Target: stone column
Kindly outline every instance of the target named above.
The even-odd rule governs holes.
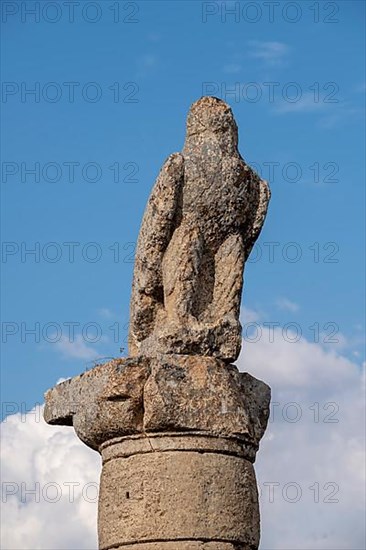
[[[46,393],[45,420],[51,424],[72,425],[82,441],[102,455],[103,464],[100,483],[98,528],[100,549],[163,550],[253,550],[258,548],[260,531],[257,488],[253,464],[260,440],[266,427],[269,413],[270,390],[267,385],[246,373],[239,373],[236,367],[210,357],[179,355],[161,355],[155,358],[139,357],[114,360],[58,385]]]
[[[130,311],[129,358],[114,360],[53,388],[46,395],[45,420],[51,424],[70,424],[84,443],[101,453],[103,461],[99,502],[99,544],[101,549],[162,550],[254,550],[258,548],[260,531],[257,489],[253,465],[260,440],[265,430],[269,414],[270,391],[267,385],[247,374],[242,374],[231,364],[239,355],[242,339],[239,316],[245,262],[262,228],[270,196],[269,186],[245,163],[238,150],[238,128],[229,105],[216,97],[203,97],[192,105],[188,114],[186,138],[182,152],[171,154],[162,166],[146,207],[137,244]]]

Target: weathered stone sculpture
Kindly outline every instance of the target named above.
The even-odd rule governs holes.
[[[46,393],[45,420],[51,424],[72,425],[82,441],[102,454],[103,464],[100,487],[98,528],[100,549],[169,550],[255,550],[259,543],[259,508],[253,462],[268,421],[270,393],[269,386],[229,364],[238,357],[241,343],[239,313],[244,263],[262,227],[269,198],[269,188],[244,162],[237,150],[237,128],[230,108],[220,99],[205,96],[192,106],[188,118],[186,142],[182,154],[171,155],[163,166],[152,193],[144,217],[137,247],[131,306],[129,358],[116,359],[56,386]]]
[[[244,264],[263,225],[269,199],[269,187],[245,164],[238,151],[238,130],[231,110],[227,104],[213,97],[204,97],[193,105],[188,116],[186,140],[182,154],[176,153],[169,157],[162,168],[149,200],[142,223],[136,255],[130,319],[130,354],[182,353],[215,356],[231,362],[239,356],[241,343],[241,331],[239,316]]]

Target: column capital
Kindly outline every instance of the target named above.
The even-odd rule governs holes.
[[[72,425],[80,439],[90,447],[101,452],[101,446],[110,440],[134,434],[192,431],[218,436],[238,438],[249,451],[247,459],[253,461],[261,438],[266,428],[269,415],[270,389],[265,383],[246,373],[239,372],[236,366],[227,364],[213,357],[180,355],[158,355],[153,358],[139,356],[131,358],[120,358],[98,366],[87,372],[57,385],[45,394],[46,404],[44,412],[45,421],[52,424]]]

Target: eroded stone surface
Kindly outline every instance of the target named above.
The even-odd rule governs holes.
[[[239,355],[241,340],[239,313],[244,264],[263,224],[269,199],[268,185],[255,174],[240,156],[237,147],[237,127],[229,106],[219,99],[206,97],[193,104],[188,115],[186,141],[182,152],[171,155],[162,167],[145,211],[137,247],[131,305],[129,344],[130,358],[109,361],[46,392],[44,416],[47,423],[73,426],[82,441],[101,453],[103,461],[99,502],[99,543],[101,549],[170,550],[256,550],[259,543],[259,521],[258,498],[253,462],[268,421],[270,390],[267,385],[229,363]]]
[[[253,550],[253,548],[247,545],[226,543],[227,542],[214,542],[196,541],[192,540],[190,541],[179,541],[169,542],[163,541],[129,545],[125,545],[116,547],[112,550]]]
[[[224,543],[237,543],[249,548],[257,548],[259,540],[259,514],[257,490],[253,464],[238,455],[234,441],[231,455],[230,443],[219,438],[214,439],[211,450],[202,445],[202,438],[187,434],[188,443],[187,449],[180,443],[168,451],[162,451],[158,437],[152,438],[150,451],[146,453],[138,452],[127,459],[119,454],[118,444],[113,455],[104,462],[100,486],[99,529],[100,548],[105,549],[124,544],[128,545],[136,542],[190,540],[220,541]],[[182,441],[185,436],[181,434]]]
[[[192,105],[187,120],[186,141],[182,152],[171,155],[163,165],[147,205],[141,227],[136,254],[131,305],[129,344],[130,355],[155,355],[159,353],[173,353],[214,356],[229,362],[238,358],[241,344],[241,331],[239,316],[244,264],[260,232],[266,213],[270,194],[268,186],[243,160],[237,148],[238,137],[237,126],[230,108],[224,101],[211,97],[204,97]]]
[[[144,391],[144,427],[146,431],[183,430],[203,430],[220,435],[238,435],[243,437],[257,449],[260,440],[266,428],[269,412],[270,390],[267,385],[247,374],[240,373],[234,365],[227,365],[222,361],[209,357],[166,355],[151,360],[151,374],[146,383]]]
[[[149,359],[143,358],[124,359],[120,358],[96,367],[85,373],[57,385],[45,394],[45,400],[44,419],[50,424],[72,425],[81,441],[97,451],[101,443],[112,438],[134,433],[139,433],[143,428],[143,393],[144,385],[150,373]]]
[[[266,384],[245,373],[240,373],[234,365],[226,365],[223,361],[208,357],[172,355],[161,355],[155,358],[138,357],[114,360],[58,385],[46,393],[45,420],[51,424],[72,425],[82,441],[97,451],[101,444],[113,438],[136,433],[190,430],[206,431],[217,435],[242,437],[253,449],[250,459],[254,459],[255,452],[266,427],[269,413],[270,390]]]

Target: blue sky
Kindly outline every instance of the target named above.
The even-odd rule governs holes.
[[[278,513],[289,518],[286,537],[276,523],[278,516],[264,503],[264,550],[291,548],[308,549],[363,548],[361,513],[355,504],[361,484],[356,474],[362,446],[358,441],[361,415],[360,385],[364,343],[364,125],[364,3],[359,1],[319,2],[220,2],[113,2],[109,0],[74,4],[73,23],[69,7],[62,2],[2,2],[2,272],[2,416],[13,415],[3,428],[20,452],[9,461],[8,479],[26,479],[37,453],[44,453],[47,438],[49,465],[61,455],[51,452],[53,428],[30,422],[26,436],[19,413],[43,402],[43,392],[62,378],[75,376],[101,357],[118,356],[126,340],[134,248],[145,204],[155,179],[167,155],[183,148],[186,114],[191,103],[204,94],[219,96],[231,105],[238,124],[241,155],[271,184],[272,198],[264,228],[246,267],[242,314],[244,341],[239,366],[271,384],[275,401],[300,402],[309,421],[302,426],[289,423],[271,424],[258,466],[260,480],[283,479],[284,472],[305,484],[335,480],[344,488],[341,510],[329,507],[319,515],[316,506],[296,508],[297,517],[289,516],[286,502]],[[43,528],[43,548],[51,549],[57,531],[59,548],[91,548],[95,544],[94,523],[89,521],[88,537],[83,530],[66,540],[56,507],[51,507],[54,515]],[[8,523],[7,548],[34,548],[40,537],[13,509]],[[314,427],[308,412],[315,400],[321,405],[336,401],[343,423]],[[68,476],[96,475],[87,447],[78,447],[80,472]],[[66,450],[76,445],[71,432],[57,431]],[[37,479],[43,479],[36,463],[31,469]],[[270,326],[274,327],[277,341],[272,346]],[[336,518],[349,517],[346,528]],[[35,505],[34,518],[42,516]]]
[[[255,253],[247,266],[243,304],[249,308],[266,311],[267,322],[297,322],[307,338],[329,322],[350,340],[358,342],[363,321],[360,295],[362,288],[364,141],[362,18],[365,10],[362,2],[339,2],[326,8],[320,1],[317,14],[308,2],[301,2],[301,12],[283,3],[272,13],[262,3],[256,13],[242,2],[236,15],[230,15],[230,8],[238,10],[238,4],[191,2],[157,2],[119,3],[119,16],[106,1],[84,11],[75,7],[74,24],[66,7],[40,12],[38,23],[15,2],[3,12],[3,139],[3,242],[3,270],[4,276],[3,319],[6,323],[3,350],[3,400],[27,402],[27,408],[42,399],[42,392],[62,376],[72,376],[84,368],[85,358],[119,355],[113,323],[121,324],[121,336],[125,339],[131,283],[133,249],[146,200],[165,157],[183,146],[186,113],[192,102],[209,91],[230,102],[239,126],[241,154],[269,180],[273,194],[268,217]],[[87,328],[85,345],[96,351],[63,349],[61,343],[50,344],[51,338],[69,338],[67,322],[75,323],[75,336],[91,321],[101,327],[99,333]],[[39,322],[40,338],[25,333]],[[39,182],[27,171],[39,163]],[[29,255],[23,253],[38,246],[40,257]],[[38,86],[39,96],[24,93]],[[49,322],[57,323],[55,337]],[[70,262],[72,245],[75,253],[74,263]],[[291,308],[283,299],[298,304]],[[361,351],[351,346],[350,353]]]

